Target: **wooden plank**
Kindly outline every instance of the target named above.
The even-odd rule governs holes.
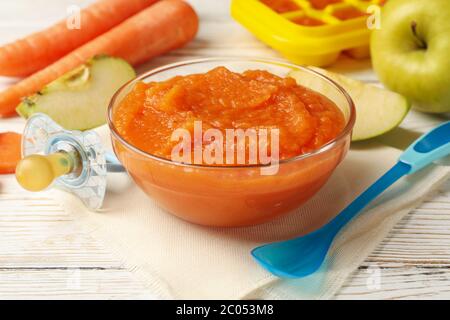
[[[450,299],[450,268],[427,268],[419,267],[385,268],[380,264],[372,264],[366,268],[362,268],[355,273],[351,279],[341,290],[336,299]],[[375,272],[379,272],[379,285],[374,285],[373,276]],[[378,271],[373,271],[377,268]]]
[[[0,268],[0,299],[154,299],[155,297],[144,286],[134,279],[130,273],[123,270],[103,269],[57,268],[34,268],[10,269]]]
[[[12,176],[0,176],[0,186],[8,186],[0,191],[0,299],[155,299],[150,290],[137,280],[131,272],[123,268],[121,262],[104,248],[99,242],[80,230],[54,200],[44,195],[25,192],[16,185]]]

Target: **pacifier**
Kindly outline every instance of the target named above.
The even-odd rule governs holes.
[[[124,172],[124,169],[114,155],[104,150],[100,137],[97,133],[91,130],[83,132],[66,130],[44,114],[35,114],[28,119],[23,133],[22,144],[22,159],[16,167],[16,177],[18,182],[24,189],[35,192],[44,190],[54,186],[74,194],[89,208],[93,210],[101,208],[105,197],[108,172]]]

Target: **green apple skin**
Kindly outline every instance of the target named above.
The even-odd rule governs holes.
[[[401,94],[412,100],[415,108],[421,111],[433,113],[450,113],[450,0],[389,0],[382,11],[381,20],[381,29],[373,31],[371,41],[371,51],[373,66],[380,79],[388,88]]]

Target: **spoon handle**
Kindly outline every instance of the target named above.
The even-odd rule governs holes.
[[[450,121],[446,122],[423,135],[410,146],[401,156],[399,160],[411,166],[411,170],[409,174],[416,172],[431,163],[450,154]]]
[[[398,162],[387,172],[365,191],[359,196],[329,223],[329,227],[336,233],[363,209],[374,199],[401,177],[405,175],[414,173],[435,161],[444,157],[450,154],[450,121],[448,121],[435,128],[418,138],[400,157]]]
[[[410,172],[411,168],[409,165],[402,162],[398,162],[389,170],[373,184],[361,194],[351,203],[337,216],[329,222],[328,226],[334,231],[334,235],[363,209],[374,199],[399,179]]]

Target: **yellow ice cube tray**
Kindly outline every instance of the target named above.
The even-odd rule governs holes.
[[[365,58],[370,56],[369,41],[371,29],[368,24],[369,18],[373,19],[372,8],[376,11],[378,7],[370,7],[371,14],[367,13],[368,7],[374,5],[381,6],[386,0],[276,0],[272,2],[284,3],[283,12],[278,12],[265,4],[269,0],[232,0],[231,13],[233,17],[263,42],[278,51],[285,57],[294,63],[306,65],[325,66],[332,64],[343,51],[355,58]],[[306,23],[320,25],[303,25],[295,22],[302,19]]]

